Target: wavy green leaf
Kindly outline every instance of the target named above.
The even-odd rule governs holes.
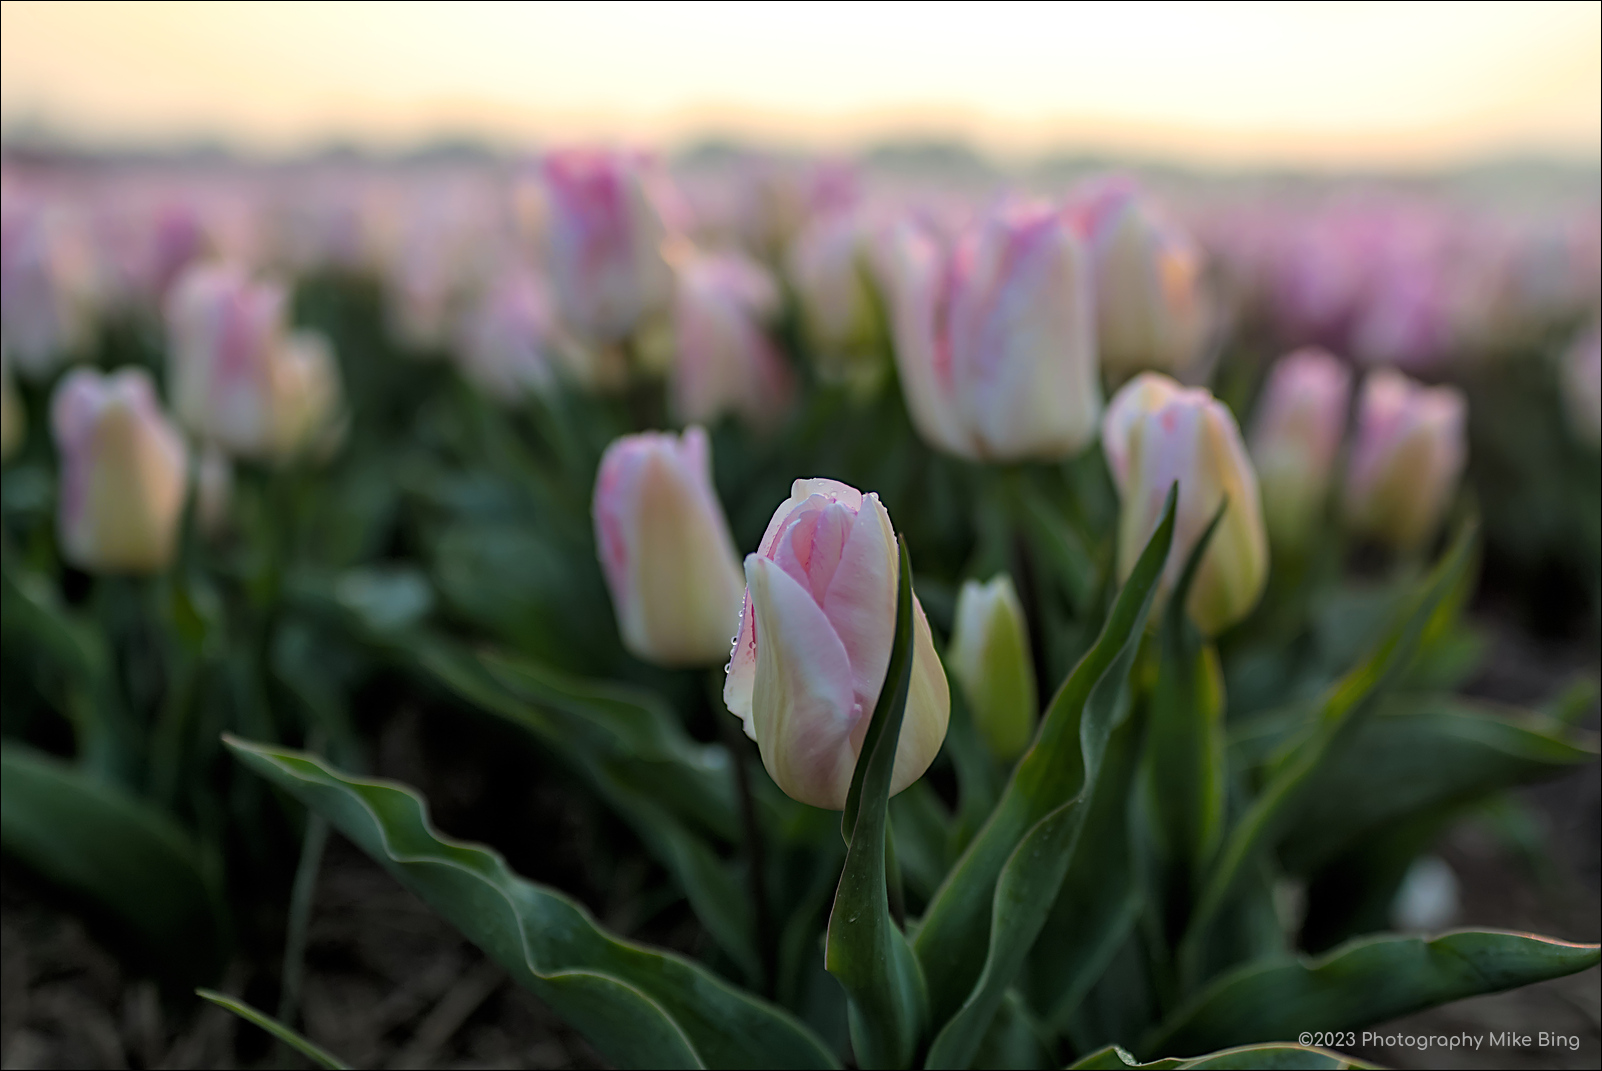
[[[890,912],[886,867],[888,796],[910,685],[914,653],[913,584],[909,558],[903,537],[899,544],[900,572],[895,636],[884,684],[863,741],[842,816],[842,832],[849,847],[829,919],[826,937],[825,966],[846,991],[854,1054],[860,1067],[910,1067],[926,1013],[924,985],[917,963]]]
[[[208,979],[221,968],[228,941],[227,913],[205,856],[171,818],[139,799],[23,745],[8,742],[0,746],[0,846],[48,880],[108,911],[132,938],[141,955],[189,979]]]
[[[1281,1069],[1342,1071],[1346,1069],[1367,1069],[1375,1066],[1331,1050],[1292,1044],[1266,1044],[1237,1047],[1192,1058],[1165,1058],[1143,1063],[1119,1046],[1108,1046],[1069,1065],[1069,1071],[1125,1071],[1129,1069],[1151,1069],[1155,1071],[1186,1069],[1211,1069],[1239,1071],[1277,1071]]]
[[[1173,538],[1176,489],[1170,489],[1162,519],[1122,589],[1098,639],[1061,688],[1043,720],[1034,744],[1020,761],[994,813],[938,891],[914,943],[928,981],[934,1023],[944,1023],[930,1051],[929,1066],[967,1067],[1004,995],[1018,973],[1059,892],[1092,797],[1109,737],[1129,712],[1127,681]]]
[[[1256,860],[1282,838],[1306,804],[1316,771],[1329,760],[1371,714],[1381,699],[1407,674],[1420,647],[1430,635],[1449,625],[1473,554],[1475,528],[1467,525],[1372,651],[1332,687],[1321,702],[1307,730],[1280,751],[1271,764],[1269,780],[1230,833],[1202,887],[1178,956],[1183,983],[1199,983],[1208,932]]]
[[[495,851],[443,837],[428,824],[425,802],[410,789],[392,782],[349,777],[307,754],[228,738],[225,742],[245,765],[291,793],[333,824],[573,1025],[612,1062],[625,1066],[832,1067],[835,1061],[815,1035],[788,1013],[735,988],[703,968],[676,955],[617,938],[597,925],[586,909],[559,893],[514,875]]]
[[[325,1050],[270,1016],[240,1000],[210,989],[196,988],[196,995],[236,1015],[269,1033],[279,1040],[290,1046],[317,1065],[330,1071],[342,1071],[349,1066]]]
[[[1140,1043],[1140,1052],[1201,1053],[1215,1048],[1293,1037],[1313,1024],[1320,1030],[1353,1030],[1465,997],[1496,992],[1580,971],[1597,964],[1602,948],[1518,933],[1464,930],[1432,938],[1383,936],[1355,940],[1318,959],[1290,959],[1249,964],[1222,976],[1156,1028]]]

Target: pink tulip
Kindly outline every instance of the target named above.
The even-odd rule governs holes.
[[[1275,364],[1259,404],[1251,437],[1251,454],[1259,478],[1268,533],[1275,545],[1293,549],[1303,543],[1323,514],[1336,455],[1344,434],[1351,387],[1351,373],[1345,364],[1323,350],[1308,347],[1290,354]]]
[[[677,228],[679,212],[662,170],[645,156],[615,151],[569,150],[547,156],[543,168],[548,208],[547,237],[551,276],[562,313],[569,326],[593,343],[613,343],[632,333],[644,317],[665,311],[672,297],[673,279],[663,248]]]
[[[821,215],[808,224],[792,243],[787,260],[787,273],[799,302],[804,328],[820,374],[830,381],[850,383],[866,388],[878,383],[889,366],[882,318],[870,273],[869,260],[872,225],[862,212],[839,211]]]
[[[1205,389],[1187,389],[1161,374],[1143,373],[1124,386],[1110,402],[1103,424],[1102,442],[1122,503],[1117,545],[1120,577],[1126,578],[1158,525],[1169,488],[1179,483],[1174,541],[1159,589],[1164,598],[1177,582],[1194,546],[1227,495],[1228,507],[1202,559],[1187,601],[1186,611],[1203,634],[1217,634],[1249,613],[1260,598],[1267,580],[1268,550],[1257,481],[1232,414]]]
[[[910,414],[924,440],[947,452],[977,460],[1056,459],[1076,453],[1093,438],[1101,408],[1090,270],[1082,243],[1059,213],[1044,205],[1012,204],[991,212],[948,245],[928,226],[910,220],[895,228],[884,243],[880,259],[886,277],[897,363]]]
[[[603,454],[592,504],[599,552],[625,647],[643,660],[666,666],[711,665],[725,657],[738,618],[741,588],[737,554],[712,483],[709,440],[702,429],[693,426],[682,434],[646,433],[618,438]]]
[[[676,352],[671,376],[674,407],[680,420],[708,422],[727,412],[737,413],[755,426],[771,426],[784,412],[795,393],[792,373],[767,334],[766,325],[778,313],[779,292],[771,276],[756,263],[736,253],[713,255],[692,255],[678,268],[678,286],[674,306]]]
[[[1359,403],[1356,436],[1347,474],[1344,508],[1348,525],[1358,533],[1402,550],[1419,549],[1437,530],[1466,461],[1466,402],[1461,392],[1453,387],[1427,387],[1391,369],[1378,369],[1365,378]]]
[[[0,334],[19,375],[31,380],[45,379],[60,360],[77,354],[90,343],[99,299],[96,266],[81,217],[67,206],[45,202],[8,188],[0,215]]]
[[[103,573],[150,573],[162,570],[173,557],[186,488],[187,452],[181,436],[160,409],[148,375],[141,369],[124,369],[107,377],[86,368],[70,372],[57,387],[51,406],[52,429],[62,463],[57,527],[64,558],[80,568]]]
[[[898,550],[890,520],[878,497],[828,479],[796,480],[790,498],[776,510],[757,551],[744,560],[747,588],[724,692],[728,710],[742,718],[747,735],[756,740],[766,769],[781,789],[801,803],[842,810],[863,740],[887,673],[894,637],[899,580]],[[899,792],[922,775],[942,745],[949,717],[949,688],[920,604],[914,595],[914,658],[911,682],[890,790]]]

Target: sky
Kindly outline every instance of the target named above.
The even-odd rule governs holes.
[[[1602,3],[589,4],[499,3],[6,3],[0,4],[0,122],[10,131],[32,126],[94,142],[124,145],[218,139],[246,149],[278,153],[341,140],[383,147],[461,135],[511,145],[581,140],[676,144],[709,136],[836,152],[882,140],[958,139],[1001,156],[1064,151],[1119,154],[1207,165],[1426,167],[1515,155],[1537,155],[1595,163],[1602,148]]]

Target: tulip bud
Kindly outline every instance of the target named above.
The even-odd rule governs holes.
[[[666,666],[710,665],[719,661],[728,650],[730,633],[737,623],[742,588],[735,547],[712,484],[709,440],[701,427],[690,427],[680,437],[667,433],[642,433],[617,439],[603,453],[592,506],[599,554],[625,646],[643,660]]]
[[[1307,347],[1280,360],[1273,369],[1259,405],[1251,437],[1251,454],[1261,486],[1264,513],[1270,539],[1275,546],[1291,549],[1301,546],[1323,515],[1335,457],[1345,431],[1352,373],[1343,363],[1325,351]]]
[[[620,152],[570,150],[549,155],[542,166],[549,209],[547,240],[552,282],[565,322],[592,342],[613,343],[633,332],[643,317],[666,310],[672,296],[673,276],[664,255],[664,245],[673,229],[675,212],[665,177],[646,157]]]
[[[1578,339],[1564,355],[1561,376],[1565,404],[1571,429],[1577,438],[1594,448],[1602,444],[1602,339],[1597,328],[1593,327]]]
[[[338,431],[342,395],[337,366],[325,338],[312,332],[287,330],[285,293],[279,285],[253,282],[242,270],[230,265],[204,265],[188,270],[175,285],[167,308],[175,402],[179,418],[190,430],[239,456],[261,459],[282,459],[326,444]]]
[[[124,369],[108,376],[80,368],[63,378],[52,399],[51,424],[61,461],[58,531],[64,557],[79,568],[102,573],[151,573],[163,569],[173,557],[187,479],[187,452],[180,434],[161,411],[147,373],[140,369]]]
[[[775,511],[757,552],[745,558],[746,592],[724,692],[728,710],[742,718],[747,735],[756,740],[766,769],[784,792],[805,804],[843,810],[855,766],[887,673],[894,640],[899,579],[899,554],[890,520],[878,497],[828,479],[795,480],[790,498]],[[911,681],[890,789],[895,794],[920,777],[942,745],[949,718],[950,691],[920,604],[913,596],[914,652]]]
[[[12,378],[8,355],[0,348],[0,461],[8,460],[22,445],[25,439],[27,424],[26,413]]]
[[[887,238],[883,258],[891,304],[896,359],[909,411],[922,437],[942,450],[975,460],[1057,459],[1075,453],[1093,437],[1101,407],[1089,265],[1079,239],[1059,214],[1044,206],[1012,204],[967,227],[949,249],[928,227],[908,220]]]
[[[1078,196],[1072,213],[1086,234],[1094,263],[1097,335],[1101,364],[1112,382],[1118,382],[1148,368],[1179,375],[1198,358],[1211,328],[1212,312],[1202,281],[1203,254],[1192,239],[1165,218],[1129,182],[1101,182]]]
[[[1426,387],[1391,369],[1379,369],[1365,377],[1360,399],[1356,435],[1347,475],[1344,509],[1348,525],[1357,533],[1404,551],[1419,548],[1436,532],[1466,461],[1467,447],[1465,439],[1466,402],[1461,392],[1452,387]]]
[[[531,272],[513,269],[500,276],[462,324],[460,345],[456,348],[465,375],[498,400],[513,403],[530,390],[547,391],[555,384],[558,346],[553,313],[543,282]]]
[[[678,289],[674,307],[676,353],[672,374],[672,395],[676,414],[684,421],[711,421],[726,412],[737,412],[755,426],[771,426],[787,407],[794,393],[793,376],[763,327],[778,312],[779,293],[770,275],[754,262],[733,253],[716,255],[691,255],[678,269]]]
[[[1003,762],[1013,759],[1028,746],[1038,712],[1037,693],[1024,613],[1010,577],[1002,573],[983,585],[970,579],[963,584],[957,604],[955,625],[948,654],[952,674],[957,678],[978,729],[992,753]]]
[[[1203,634],[1216,635],[1254,609],[1267,581],[1268,554],[1257,481],[1232,414],[1205,389],[1187,389],[1161,374],[1143,373],[1124,386],[1110,402],[1103,424],[1102,442],[1122,503],[1118,537],[1119,577],[1126,578],[1159,523],[1170,487],[1178,481],[1178,499],[1173,543],[1160,586],[1161,598],[1173,589],[1195,545],[1227,497],[1228,505],[1201,562],[1187,601],[1186,611]]]
[[[194,512],[196,525],[200,532],[209,538],[217,538],[227,530],[229,522],[229,510],[233,495],[233,475],[232,464],[227,455],[214,445],[208,445],[203,449],[195,471],[195,503]]]
[[[61,206],[46,204],[7,189],[0,215],[0,333],[20,375],[34,381],[46,379],[59,360],[82,350],[91,340],[94,315],[99,298],[94,261],[80,219]]]
[[[879,382],[887,368],[887,351],[882,320],[868,271],[865,225],[858,213],[836,212],[815,219],[797,238],[788,256],[788,274],[800,304],[804,329],[823,379],[869,388]]]

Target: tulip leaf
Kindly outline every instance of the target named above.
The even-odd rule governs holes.
[[[929,1053],[929,1067],[964,1067],[971,1061],[994,1014],[1056,901],[1095,790],[1108,739],[1129,714],[1127,681],[1173,540],[1177,487],[1170,490],[1160,522],[1118,596],[1097,641],[1066,680],[1042,720],[1035,742],[1018,764],[992,816],[948,876],[926,914],[914,945],[929,982],[933,1022],[944,1024]]]
[[[914,658],[913,590],[910,557],[902,539],[895,637],[885,681],[864,738],[842,816],[842,832],[849,846],[830,916],[826,938],[825,965],[846,991],[853,1049],[860,1067],[908,1067],[912,1061],[925,1017],[926,999],[920,969],[890,911],[886,866],[886,834],[889,790],[909,692]]]
[[[516,876],[495,851],[443,837],[429,823],[425,802],[411,789],[393,782],[348,776],[306,753],[226,738],[227,745],[247,767],[284,789],[323,816],[581,1032],[610,1061],[623,1066],[756,1067],[831,1067],[836,1061],[811,1031],[783,1010],[735,988],[702,967],[676,955],[616,937],[597,925],[586,909],[558,892]]]
[[[1151,844],[1155,862],[1153,903],[1166,943],[1181,936],[1196,884],[1221,839],[1225,808],[1224,707],[1222,675],[1215,649],[1203,641],[1185,607],[1203,556],[1229,505],[1226,497],[1193,548],[1168,603],[1158,635],[1158,667],[1152,691],[1141,787],[1150,809]]]
[[[181,826],[147,803],[22,744],[0,744],[0,847],[51,882],[111,914],[142,956],[192,980],[210,978],[222,965],[228,933],[225,907],[214,882],[215,871]]]
[[[1166,1058],[1143,1062],[1120,1047],[1111,1044],[1069,1065],[1069,1071],[1126,1071],[1130,1069],[1150,1069],[1154,1071],[1182,1071],[1186,1069],[1230,1069],[1234,1071],[1279,1071],[1283,1069],[1297,1069],[1337,1071],[1371,1068],[1375,1066],[1334,1051],[1295,1044],[1263,1044],[1237,1047],[1190,1058]]]
[[[534,662],[489,654],[467,655],[436,639],[417,644],[422,663],[459,695],[524,730],[548,746],[586,780],[672,874],[709,933],[751,979],[760,976],[752,906],[745,889],[706,842],[707,831],[731,842],[738,835],[729,761],[723,748],[693,743],[654,697],[612,685],[571,680]]]
[[[1500,991],[1581,971],[1598,963],[1602,948],[1519,933],[1465,930],[1430,938],[1385,936],[1357,939],[1315,960],[1286,958],[1248,964],[1219,978],[1151,1032],[1141,1044],[1141,1052],[1200,1053],[1218,1047],[1293,1037],[1316,1022],[1318,1030],[1353,1030],[1466,997]]]
[[[1338,754],[1391,688],[1406,675],[1423,641],[1450,621],[1454,601],[1473,556],[1476,529],[1469,524],[1461,532],[1370,653],[1327,691],[1305,732],[1284,747],[1272,763],[1267,783],[1233,828],[1205,880],[1178,953],[1182,984],[1193,985],[1201,980],[1208,930],[1259,858],[1285,835],[1305,806],[1318,769]]]
[[[341,1071],[349,1066],[282,1023],[245,1002],[210,989],[196,988],[196,995],[234,1014],[269,1033],[294,1049],[318,1066],[333,1071]]]

